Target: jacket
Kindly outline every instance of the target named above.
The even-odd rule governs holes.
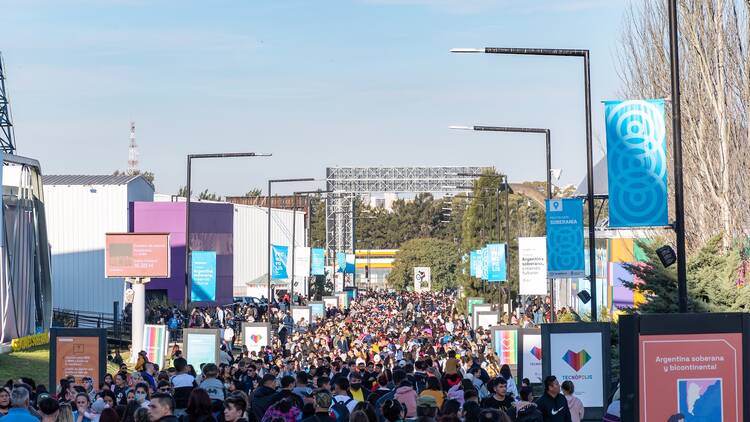
[[[559,394],[554,398],[545,392],[536,402],[536,404],[542,414],[544,422],[572,422],[571,415],[568,406],[567,400],[562,393]]]
[[[416,417],[417,399],[417,394],[413,387],[409,386],[401,386],[396,389],[394,399],[404,404],[407,410],[406,417]]]
[[[581,422],[584,416],[585,410],[581,400],[573,395],[565,396],[568,403],[569,410],[571,414],[571,418],[573,422]]]
[[[263,385],[254,390],[251,399],[250,398],[252,412],[254,413],[258,421],[262,420],[263,417],[266,411],[273,403],[271,403],[271,398],[276,394],[276,390],[270,388]]]

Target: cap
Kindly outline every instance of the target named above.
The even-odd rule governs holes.
[[[420,396],[417,400],[417,406],[420,407],[427,407],[436,408],[438,407],[437,402],[435,398],[431,396],[426,395],[424,396]]]

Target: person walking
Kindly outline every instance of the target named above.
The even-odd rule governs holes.
[[[544,380],[544,393],[536,402],[537,406],[542,414],[544,422],[572,422],[572,419],[566,398],[561,393],[561,387],[555,376],[547,376]]]
[[[562,383],[562,390],[565,397],[566,398],[571,415],[572,422],[579,422],[583,419],[584,413],[584,407],[581,400],[574,395],[574,384],[571,380],[567,380]]]

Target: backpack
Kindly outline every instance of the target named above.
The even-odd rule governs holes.
[[[331,409],[334,414],[335,418],[337,422],[345,422],[349,421],[350,414],[347,405],[354,400],[350,397],[346,402],[336,401],[334,398],[333,403],[334,403]]]

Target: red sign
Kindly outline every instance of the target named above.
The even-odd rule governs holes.
[[[159,233],[107,233],[106,238],[105,263],[105,274],[106,278],[126,277],[170,278],[170,245],[169,234]]]
[[[661,335],[643,335],[639,337],[640,360],[639,365],[640,420],[644,422],[663,422],[681,413],[686,421],[692,419],[738,422],[743,420],[742,405],[743,390],[742,365],[742,333],[716,333],[711,334]]]

